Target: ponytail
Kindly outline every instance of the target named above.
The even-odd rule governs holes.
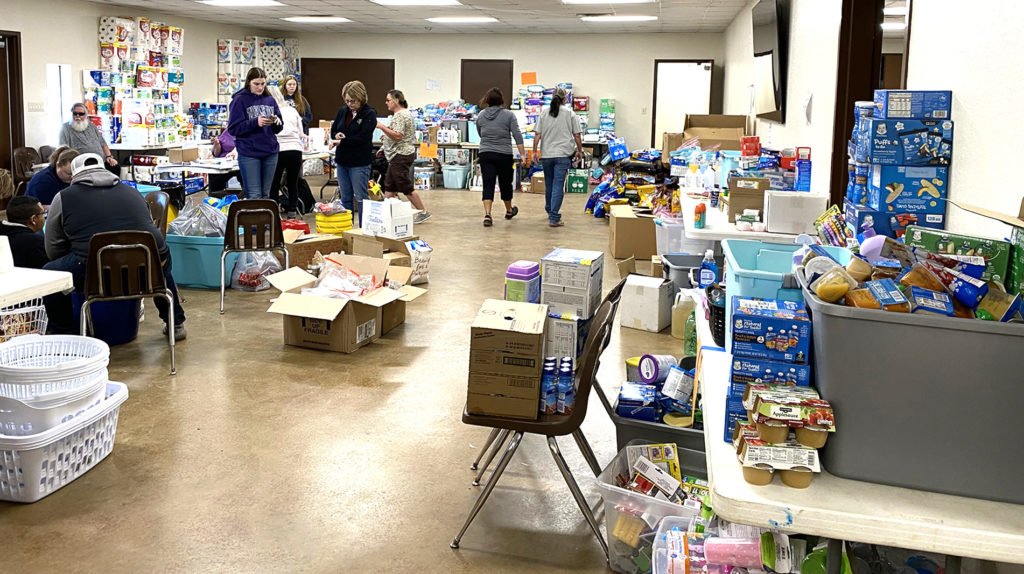
[[[549,112],[552,117],[557,117],[561,107],[566,102],[567,93],[563,88],[559,87],[554,90],[549,108]]]

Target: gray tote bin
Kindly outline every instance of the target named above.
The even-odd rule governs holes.
[[[844,478],[949,494],[1024,504],[1024,492],[1018,479],[1024,472],[1024,459],[1019,454],[1023,432],[1020,417],[1024,396],[1024,324],[995,322],[870,310],[825,303],[809,290],[801,268],[797,274],[804,292],[804,300],[813,322],[813,379],[822,397],[833,405],[837,426],[820,455],[826,471]]]

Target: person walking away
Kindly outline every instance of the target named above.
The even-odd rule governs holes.
[[[20,267],[41,269],[49,260],[45,248],[45,242],[43,237],[39,232],[43,229],[46,218],[46,212],[39,200],[34,197],[22,196],[11,199],[6,210],[7,221],[0,223],[0,236],[7,236],[13,256],[14,265]]]
[[[308,131],[312,118],[312,112],[309,102],[304,97],[301,92],[301,88],[296,77],[291,75],[285,77],[282,84],[284,88],[283,93],[286,103],[297,111],[302,119],[302,129],[303,133],[308,135]]]
[[[166,285],[174,299],[174,317],[169,317],[167,300],[155,298],[159,316],[165,322],[164,336],[172,323],[175,340],[186,339],[185,316],[171,272],[171,255],[162,235],[154,223],[147,203],[136,189],[121,182],[118,177],[103,170],[102,160],[97,154],[81,154],[72,161],[72,183],[55,197],[50,210],[45,231],[45,249],[50,261],[43,269],[71,272],[75,291],[83,291],[89,247],[93,235],[109,231],[139,230],[151,233],[155,238]],[[78,334],[78,318],[72,311],[71,295],[57,294],[43,297],[52,330],[55,334]]]
[[[564,194],[566,176],[575,151],[575,161],[581,161],[583,156],[580,124],[570,108],[565,106],[566,92],[563,88],[555,88],[550,106],[542,110],[536,126],[533,148],[535,158],[539,146],[545,181],[545,209],[548,214],[550,227],[563,227],[560,210]]]
[[[385,101],[388,110],[391,114],[390,125],[385,125],[382,120],[377,119],[377,128],[383,131],[382,148],[389,163],[384,179],[383,189],[386,197],[396,197],[398,193],[404,194],[419,212],[413,217],[414,224],[420,224],[430,219],[431,215],[426,209],[420,196],[414,188],[412,177],[413,163],[416,157],[415,138],[415,120],[409,111],[403,92],[393,89],[388,92]]]
[[[512,205],[513,195],[513,169],[514,161],[511,143],[513,139],[524,162],[526,158],[523,137],[514,113],[504,108],[503,94],[499,88],[493,87],[484,96],[480,102],[481,111],[476,120],[480,140],[478,157],[483,181],[482,199],[485,213],[483,224],[487,228],[493,225],[491,214],[496,182],[500,190],[500,197],[506,208],[505,219],[510,221],[518,212],[518,207]]]
[[[79,155],[78,151],[67,146],[61,146],[50,155],[49,167],[35,174],[29,182],[25,194],[27,196],[36,198],[47,209],[58,192],[68,186],[71,181],[71,161]]]
[[[94,153],[104,158],[106,163],[105,167],[115,175],[119,175],[118,163],[112,154],[98,127],[89,119],[87,107],[82,103],[74,103],[71,109],[73,119],[63,124],[59,136],[59,145],[69,147],[81,153]]]
[[[235,93],[229,105],[228,132],[234,137],[245,196],[249,199],[268,198],[272,180],[277,164],[279,147],[276,135],[284,128],[280,120],[281,112],[277,103],[266,91],[266,74],[261,68],[253,67],[247,73],[244,87]]]
[[[302,166],[303,141],[302,120],[297,110],[286,104],[281,91],[277,86],[270,86],[266,89],[277,102],[282,113],[281,120],[284,127],[277,135],[280,150],[278,156],[277,168],[273,177],[270,194],[270,198],[277,202],[281,183],[282,176],[286,177],[286,188],[287,194],[281,204],[286,213],[286,218],[293,219],[298,217],[298,181],[301,176]]]
[[[346,208],[358,211],[362,201],[369,198],[368,187],[373,157],[373,133],[377,126],[377,115],[375,109],[367,103],[367,92],[363,83],[357,80],[348,82],[341,90],[345,105],[340,108],[331,126],[331,148],[336,147],[336,160],[340,200]]]

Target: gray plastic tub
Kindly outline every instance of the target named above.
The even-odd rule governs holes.
[[[640,440],[656,443],[674,443],[681,449],[686,449],[703,453],[705,449],[703,431],[690,428],[676,427],[658,422],[652,422],[621,417],[617,413],[618,400],[616,398],[608,413],[616,428],[617,447],[621,450],[631,441]],[[685,369],[692,370],[696,363],[696,357],[682,357],[679,364]]]
[[[1024,325],[859,309],[822,302],[807,287],[802,268],[797,273],[813,323],[813,378],[823,398],[833,403],[837,426],[821,453],[825,470],[840,477],[929,491],[1024,504],[1024,492],[1018,479],[1024,472],[1024,458],[1019,456],[1021,432],[1020,414],[1024,399]]]
[[[695,269],[699,270],[704,256],[675,253],[661,254],[661,259],[663,267],[663,278],[671,280],[674,284],[674,294],[680,289],[690,289],[697,285],[692,281],[697,277],[691,277],[691,272]],[[715,259],[719,271],[718,282],[722,279],[725,267],[725,256],[717,255]]]

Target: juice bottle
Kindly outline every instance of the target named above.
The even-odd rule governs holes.
[[[671,335],[678,339],[685,340],[686,326],[687,320],[694,310],[695,306],[694,301],[681,290],[676,295],[674,304],[672,308]]]

